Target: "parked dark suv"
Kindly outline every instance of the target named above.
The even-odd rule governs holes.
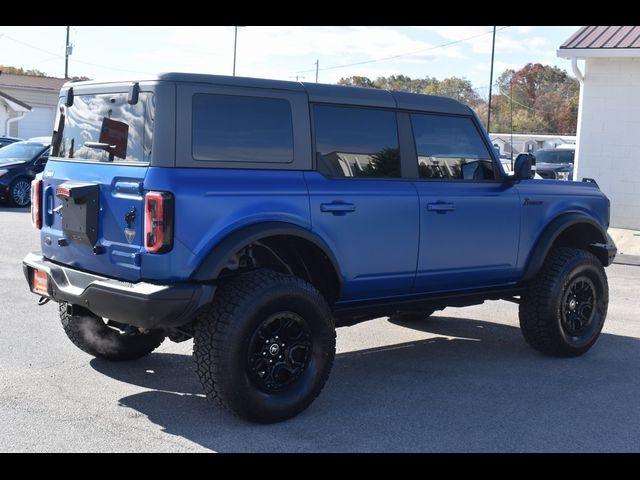
[[[49,152],[50,140],[38,139],[11,143],[0,150],[0,201],[7,201],[14,206],[21,207],[29,206],[31,183],[37,173],[42,172],[47,161]]]
[[[575,148],[551,148],[549,149],[540,149],[535,152],[536,162],[536,172],[544,179],[569,180],[573,180],[574,161],[575,153]]]
[[[14,137],[0,136],[0,148],[4,147],[11,144],[22,140],[22,139]]]
[[[110,360],[129,360],[149,354],[167,338],[178,342],[193,338],[196,369],[206,395],[246,419],[269,423],[292,417],[309,406],[326,382],[335,356],[335,328],[390,314],[399,322],[421,321],[437,310],[501,299],[517,302],[525,341],[542,353],[563,357],[577,356],[592,348],[603,326],[609,302],[605,269],[617,251],[607,235],[610,203],[595,183],[531,180],[532,157],[524,153],[515,160],[514,176],[506,175],[477,117],[469,107],[448,98],[352,87],[206,75],[169,73],[148,81],[111,83],[68,83],[62,88],[51,156],[45,170],[33,183],[32,219],[41,236],[41,252],[29,254],[22,263],[29,288],[39,296],[59,302],[61,324],[72,343],[91,355]]]

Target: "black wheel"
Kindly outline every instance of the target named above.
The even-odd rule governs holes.
[[[520,326],[525,339],[533,348],[547,355],[563,357],[579,356],[589,350],[596,341],[603,327],[608,307],[608,285],[603,266],[593,254],[583,250],[568,248],[555,248],[549,253],[541,271],[532,283],[523,297],[519,310]]]
[[[28,179],[22,178],[18,178],[12,183],[10,187],[9,198],[11,205],[18,207],[25,207],[30,204],[31,196],[31,183]]]
[[[165,333],[161,330],[151,330],[141,331],[135,327],[114,322],[105,323],[103,319],[80,307],[74,307],[72,316],[67,311],[67,303],[61,303],[59,311],[62,324],[65,332],[71,341],[80,349],[93,356],[107,360],[116,361],[134,360],[147,355],[157,348],[164,341]]]
[[[258,270],[239,275],[219,289],[213,302],[198,315],[194,338],[194,357],[199,377],[207,397],[239,416],[255,422],[270,423],[284,420],[296,415],[308,407],[321,391],[329,375],[335,354],[335,330],[331,312],[323,296],[310,284],[296,277],[268,270]]]
[[[389,321],[392,323],[413,323],[423,321],[429,318],[436,310],[434,309],[430,309],[425,311],[417,312],[400,312],[389,316]]]

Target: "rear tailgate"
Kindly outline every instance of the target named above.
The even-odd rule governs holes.
[[[43,177],[42,203],[43,207],[43,222],[41,239],[43,255],[51,260],[86,271],[133,281],[140,279],[141,253],[143,249],[143,224],[144,210],[143,183],[147,170],[147,165],[136,166],[107,163],[57,161],[52,159],[47,164]],[[93,185],[97,193],[97,204],[94,209],[81,206],[86,198],[70,199],[68,190],[74,191],[79,186],[88,192]],[[90,232],[95,224],[97,232]]]

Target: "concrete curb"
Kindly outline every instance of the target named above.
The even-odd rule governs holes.
[[[640,256],[636,255],[632,255],[618,254],[615,258],[613,263],[617,264],[626,265],[636,266],[640,266]]]

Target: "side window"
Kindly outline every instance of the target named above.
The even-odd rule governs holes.
[[[470,118],[425,114],[412,114],[411,119],[415,139],[420,178],[446,180],[491,180],[495,179],[493,164],[489,152],[478,131]]]
[[[401,176],[397,124],[395,112],[366,108],[344,107],[317,105],[313,106],[316,143],[316,154],[319,172],[329,177],[361,177],[396,178]]]
[[[559,150],[558,153],[558,157],[559,163],[573,163],[574,161],[575,151],[573,150]]]
[[[208,161],[239,162],[291,163],[293,159],[293,135],[292,116],[290,103],[284,99],[228,95],[194,94],[192,106],[192,151],[194,159]]]

